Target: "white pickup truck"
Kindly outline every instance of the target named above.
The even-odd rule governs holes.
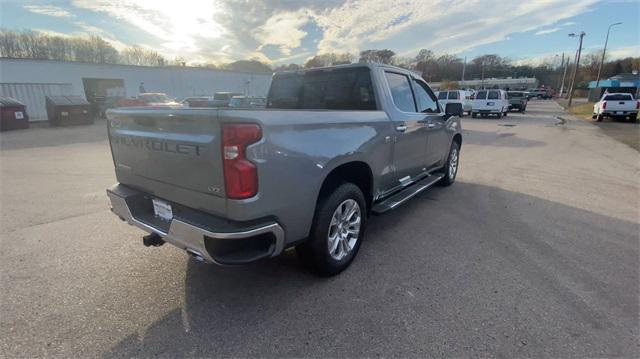
[[[632,94],[626,93],[605,93],[600,100],[594,104],[593,113],[592,118],[597,120],[598,122],[602,121],[605,117],[609,117],[613,119],[627,119],[636,122],[639,109],[640,109],[640,102],[634,99]]]

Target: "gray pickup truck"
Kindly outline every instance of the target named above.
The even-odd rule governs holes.
[[[158,246],[168,242],[186,251],[197,260],[225,265],[240,264],[278,255],[294,246],[300,259],[319,275],[334,275],[346,268],[356,256],[363,239],[368,218],[392,209],[434,184],[451,185],[456,178],[462,141],[460,118],[462,111],[460,104],[449,104],[446,109],[441,108],[431,89],[420,77],[409,71],[391,66],[368,64],[348,65],[274,74],[265,109],[209,108],[125,108],[108,111],[108,133],[118,183],[107,190],[113,212],[123,220],[149,233],[142,239],[146,246]]]

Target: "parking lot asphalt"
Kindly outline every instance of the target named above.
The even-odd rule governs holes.
[[[448,357],[639,357],[639,329],[640,237],[640,159],[637,151],[605,135],[598,127],[584,121],[558,121],[562,110],[554,101],[532,101],[526,114],[513,113],[502,119],[465,119],[460,174],[454,186],[430,189],[396,210],[372,219],[358,257],[349,269],[337,277],[322,279],[305,272],[292,253],[243,267],[222,267],[200,264],[170,245],[151,249],[141,245],[142,232],[121,222],[110,212],[104,189],[114,183],[113,166],[105,136],[104,122],[92,126],[68,128],[39,127],[0,134],[1,227],[0,264],[0,357],[203,357],[363,357],[386,356],[409,357],[441,356]]]

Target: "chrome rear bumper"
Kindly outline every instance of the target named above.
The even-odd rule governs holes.
[[[278,223],[272,222],[246,228],[237,227],[232,231],[214,231],[196,226],[178,218],[172,219],[169,223],[168,230],[146,223],[134,216],[127,202],[127,198],[142,193],[121,185],[116,185],[107,190],[107,194],[111,202],[111,211],[126,222],[149,233],[156,233],[165,241],[198,257],[207,262],[219,264],[245,264],[266,257],[273,257],[283,253],[285,237],[284,231]],[[273,244],[263,251],[252,251],[252,255],[248,257],[233,255],[233,259],[225,258],[214,253],[208,247],[205,241],[228,240],[239,240],[253,238],[257,238],[264,235],[273,236]]]

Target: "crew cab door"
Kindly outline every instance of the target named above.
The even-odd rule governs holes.
[[[385,70],[384,74],[392,100],[392,105],[387,111],[392,121],[394,129],[394,153],[393,158],[397,181],[396,185],[405,185],[409,183],[426,169],[427,141],[426,115],[417,111],[417,106],[410,77],[406,74]]]
[[[438,102],[434,94],[427,84],[420,79],[412,78],[415,96],[417,100],[418,112],[423,114],[425,123],[427,138],[426,136],[427,147],[425,156],[426,166],[427,169],[432,169],[440,166],[449,150],[449,135],[446,130],[446,118],[443,109],[439,107]]]

